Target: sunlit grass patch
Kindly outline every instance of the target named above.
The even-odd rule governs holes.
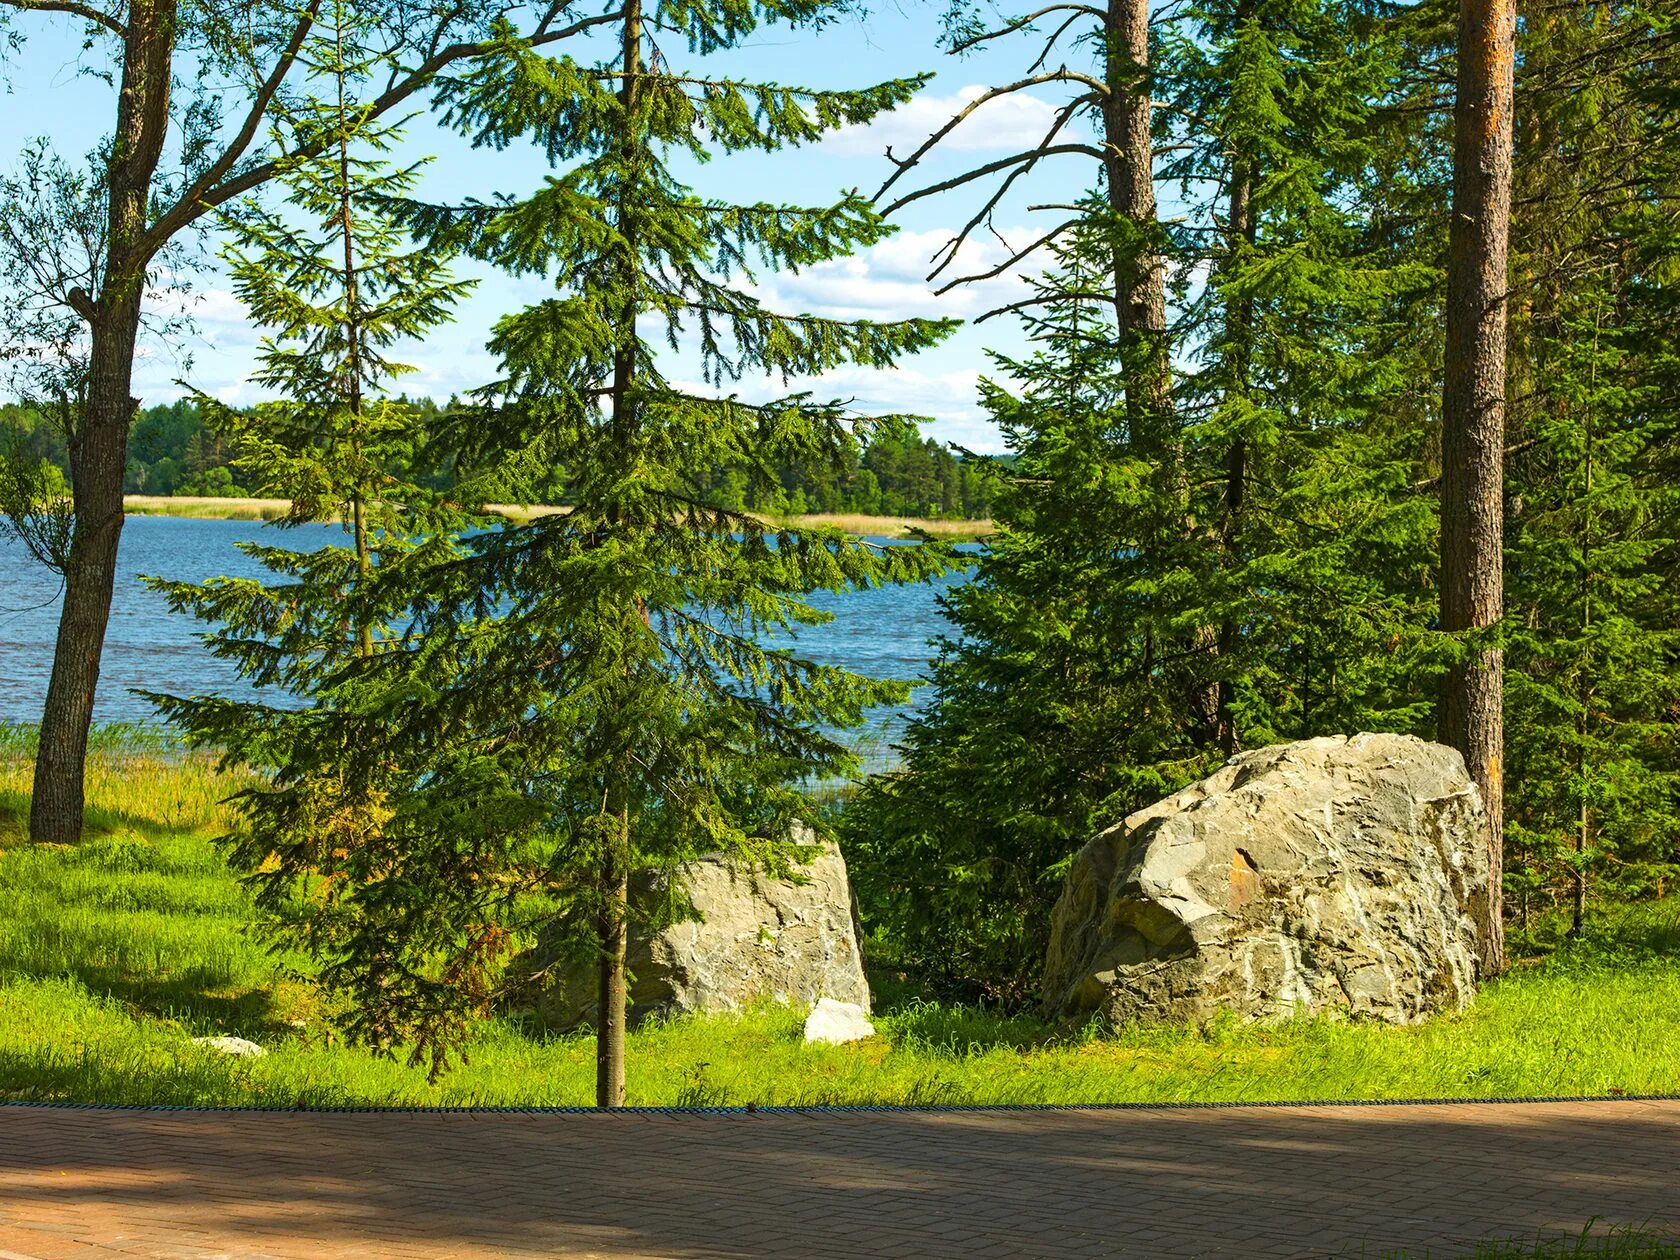
[[[1472,1260],[1680,1260],[1680,1240],[1671,1235],[1628,1226],[1599,1227],[1596,1223],[1578,1235],[1567,1237],[1486,1241],[1477,1245]],[[1424,1256],[1406,1252],[1383,1252],[1383,1260],[1427,1260]]]
[[[275,954],[251,929],[252,905],[212,839],[233,821],[221,801],[239,782],[168,746],[104,738],[93,762],[88,837],[78,846],[33,846],[26,841],[29,736],[0,735],[0,1033],[0,1097],[78,1101],[281,1105],[586,1105],[594,1095],[594,1045],[587,1035],[553,1036],[509,1017],[485,1022],[461,1063],[432,1083],[425,1070],[342,1045],[302,958]],[[1680,1093],[1680,900],[1599,912],[1588,941],[1563,945],[1549,919],[1512,943],[1518,965],[1465,1012],[1406,1027],[1317,1019],[1261,1027],[1226,1021],[1204,1028],[1054,1028],[1029,1015],[893,996],[876,1015],[877,1038],[840,1047],[804,1044],[801,1011],[771,1006],[730,1015],[651,1022],[631,1035],[628,1101],[638,1105],[765,1105],[1228,1102]],[[261,1059],[231,1059],[192,1045],[193,1035],[243,1035],[270,1051]]]

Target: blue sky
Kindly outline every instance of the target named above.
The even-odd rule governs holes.
[[[890,6],[812,34],[770,29],[730,54],[701,60],[679,46],[663,50],[673,66],[682,70],[836,89],[934,70],[935,80],[912,103],[866,128],[842,132],[808,149],[718,159],[691,172],[701,196],[820,204],[853,187],[872,194],[891,171],[882,149],[904,154],[988,83],[1015,79],[1024,67],[1025,47],[995,47],[984,55],[958,61],[937,50],[939,4]],[[928,258],[978,205],[973,193],[958,190],[911,205],[896,216],[899,234],[852,258],[792,273],[759,276],[760,296],[781,310],[871,318],[948,315],[969,319],[1019,293],[1020,279],[1008,276],[938,297],[924,280]],[[111,89],[84,71],[102,65],[98,52],[84,52],[75,25],[49,13],[20,15],[27,43],[3,68],[11,93],[0,106],[0,166],[9,167],[25,141],[46,134],[66,156],[86,152],[111,117]],[[951,341],[886,373],[847,368],[801,384],[826,397],[853,397],[860,410],[902,410],[932,416],[928,434],[978,449],[998,449],[998,438],[975,402],[975,382],[987,366],[986,348],[1018,349],[1019,333],[1006,319],[962,327]],[[137,372],[136,393],[149,403],[177,396],[179,376],[232,403],[258,396],[247,382],[256,336],[214,267],[194,276],[193,332],[179,348],[149,345]],[[453,324],[401,354],[420,370],[407,382],[411,391],[444,397],[494,377],[496,364],[482,346],[493,320],[546,291],[541,281],[516,281],[481,268],[458,268],[481,281]],[[408,128],[413,152],[438,155],[421,191],[440,200],[530,189],[542,179],[547,165],[538,150],[476,151],[419,117]],[[1055,88],[1039,97],[1019,94],[975,112],[923,168],[929,182],[1026,148],[1038,139],[1051,121]],[[1031,239],[1029,203],[1068,200],[1093,179],[1087,159],[1067,156],[1009,198],[993,219],[1001,239],[986,234],[965,256],[970,270],[985,269]],[[746,398],[781,392],[780,382],[744,381],[738,388]]]

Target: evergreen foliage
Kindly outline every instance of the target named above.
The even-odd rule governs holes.
[[[700,486],[713,468],[819,467],[853,457],[858,416],[796,389],[764,404],[681,388],[665,374],[660,347],[692,349],[706,379],[723,386],[752,371],[785,381],[849,362],[883,366],[946,335],[950,321],[876,322],[770,312],[746,288],[757,267],[796,268],[843,256],[891,230],[853,193],[831,206],[738,205],[697,197],[672,174],[672,151],[698,157],[799,144],[905,101],[919,79],[831,93],[681,75],[671,69],[657,41],[675,32],[699,54],[731,46],[766,23],[821,24],[833,11],[825,0],[747,4],[663,3],[645,19],[633,2],[620,22],[621,53],[591,65],[544,55],[506,30],[496,54],[440,88],[449,120],[482,145],[538,144],[558,171],[530,197],[443,207],[408,202],[408,217],[433,249],[462,249],[512,272],[550,276],[555,295],[502,319],[490,341],[504,374],[476,394],[450,429],[451,454],[465,465],[499,468],[519,498],[559,464],[572,476],[570,512],[475,533],[439,533],[382,561],[343,606],[350,619],[396,627],[369,655],[331,670],[268,675],[312,689],[318,701],[302,720],[249,714],[216,725],[239,757],[265,759],[293,720],[309,723],[310,739],[288,744],[278,789],[252,798],[263,840],[239,854],[249,867],[266,848],[258,895],[275,908],[302,883],[296,927],[348,1004],[348,1032],[382,1051],[405,1045],[440,1071],[499,988],[509,957],[538,934],[601,965],[601,1103],[621,1102],[626,931],[685,912],[672,895],[631,906],[629,873],[717,851],[772,870],[787,869],[792,823],[809,811],[799,780],[846,771],[851,757],[825,729],[857,723],[868,706],[905,700],[908,687],[808,662],[783,637],[826,618],[803,599],[806,592],[926,578],[954,563],[939,546],[875,547],[831,529],[773,533]],[[282,647],[321,632],[317,619],[294,615],[241,628]],[[311,572],[344,584],[344,561],[320,561]]]
[[[219,751],[226,765],[257,772],[259,783],[236,796],[242,823],[226,840],[270,927],[321,960],[328,989],[347,989],[344,951],[362,888],[345,877],[350,869],[368,872],[366,838],[389,820],[380,783],[388,768],[356,763],[340,740],[379,691],[366,675],[371,660],[400,650],[405,624],[372,601],[373,573],[413,550],[416,536],[456,532],[471,520],[452,504],[390,472],[428,439],[414,408],[389,396],[391,383],[409,369],[387,356],[392,347],[441,323],[467,286],[449,276],[446,255],[407,244],[387,205],[413,187],[415,169],[391,166],[386,156],[397,130],[347,106],[347,90],[373,71],[350,0],[330,0],[321,28],[299,56],[323,94],[298,102],[286,124],[319,138],[318,155],[288,162],[280,180],[288,195],[283,212],[248,204],[228,216],[230,270],[253,322],[266,330],[255,379],[281,398],[241,412],[198,393],[192,405],[156,413],[156,431],[190,427],[189,457],[225,442],[257,486],[292,503],[281,525],[344,519],[350,544],[302,552],[275,545],[240,544],[272,574],[270,581],[218,578],[202,585],[150,579],[174,607],[213,625],[208,644],[270,698],[150,697],[195,745]],[[353,1008],[344,1015],[348,1031],[359,1035],[366,1023]],[[375,983],[400,984],[388,971]]]
[[[1175,89],[1163,108],[1165,133],[1181,150],[1164,169],[1193,213],[1172,231],[1179,360],[1175,438],[1164,445],[1125,409],[1113,304],[1096,296],[1138,234],[1093,198],[1029,320],[1040,350],[1026,361],[999,360],[1009,384],[989,384],[986,402],[1020,456],[995,512],[1001,528],[974,581],[946,601],[959,634],[941,645],[933,708],[909,730],[903,771],[876,782],[849,816],[871,926],[911,964],[1009,1001],[1031,996],[1066,861],[1093,832],[1207,772],[1236,748],[1356,729],[1430,732],[1432,680],[1443,654],[1430,633],[1435,512],[1423,466],[1431,410],[1415,405],[1420,347],[1410,334],[1439,276],[1430,259],[1391,244],[1363,207],[1364,183],[1386,158],[1379,111],[1396,73],[1396,49],[1358,8],[1305,0],[1244,0],[1185,9],[1157,45],[1156,74]]]
[[[1561,896],[1571,901],[1577,936],[1593,884],[1621,896],[1671,887],[1679,862],[1680,596],[1675,579],[1677,490],[1672,464],[1676,418],[1672,321],[1676,279],[1672,207],[1680,171],[1671,117],[1676,87],[1654,55],[1675,45],[1661,6],[1546,12],[1525,32],[1525,90],[1519,97],[1518,189],[1526,198],[1516,224],[1512,451],[1508,480],[1508,841],[1518,913]]]

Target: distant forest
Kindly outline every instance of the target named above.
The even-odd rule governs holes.
[[[819,470],[778,468],[768,477],[737,468],[715,468],[703,488],[720,506],[778,514],[835,513],[946,519],[984,519],[990,516],[998,476],[990,461],[965,458],[906,423],[894,422],[878,426],[846,465]],[[195,401],[186,399],[141,410],[131,432],[124,493],[167,496],[256,497],[262,488],[248,484],[233,445],[206,424]],[[69,465],[62,432],[32,408],[0,403],[0,445],[48,462],[67,475]],[[428,477],[428,469],[399,470],[412,479],[441,489],[443,473]],[[411,402],[424,419],[432,419],[443,409],[432,399]],[[567,502],[563,474],[544,498],[553,502]]]

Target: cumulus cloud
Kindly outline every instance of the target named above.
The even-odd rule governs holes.
[[[864,124],[841,128],[823,139],[818,149],[840,157],[880,157],[889,145],[899,157],[905,156],[988,89],[983,85],[971,83],[948,95],[919,94],[901,107]],[[973,153],[1022,151],[1038,143],[1049,130],[1059,106],[1024,91],[999,97],[979,107],[940,142],[940,151]],[[1077,124],[1070,123],[1062,135],[1078,134]]]
[[[912,317],[972,319],[1022,297],[1026,291],[1026,277],[1043,269],[1044,257],[1038,253],[994,277],[960,286],[942,295],[936,289],[953,279],[990,272],[1035,239],[1044,228],[1013,227],[976,230],[937,280],[930,282],[927,275],[955,234],[951,228],[901,232],[851,257],[761,279],[756,293],[774,309],[848,319],[888,319]]]

